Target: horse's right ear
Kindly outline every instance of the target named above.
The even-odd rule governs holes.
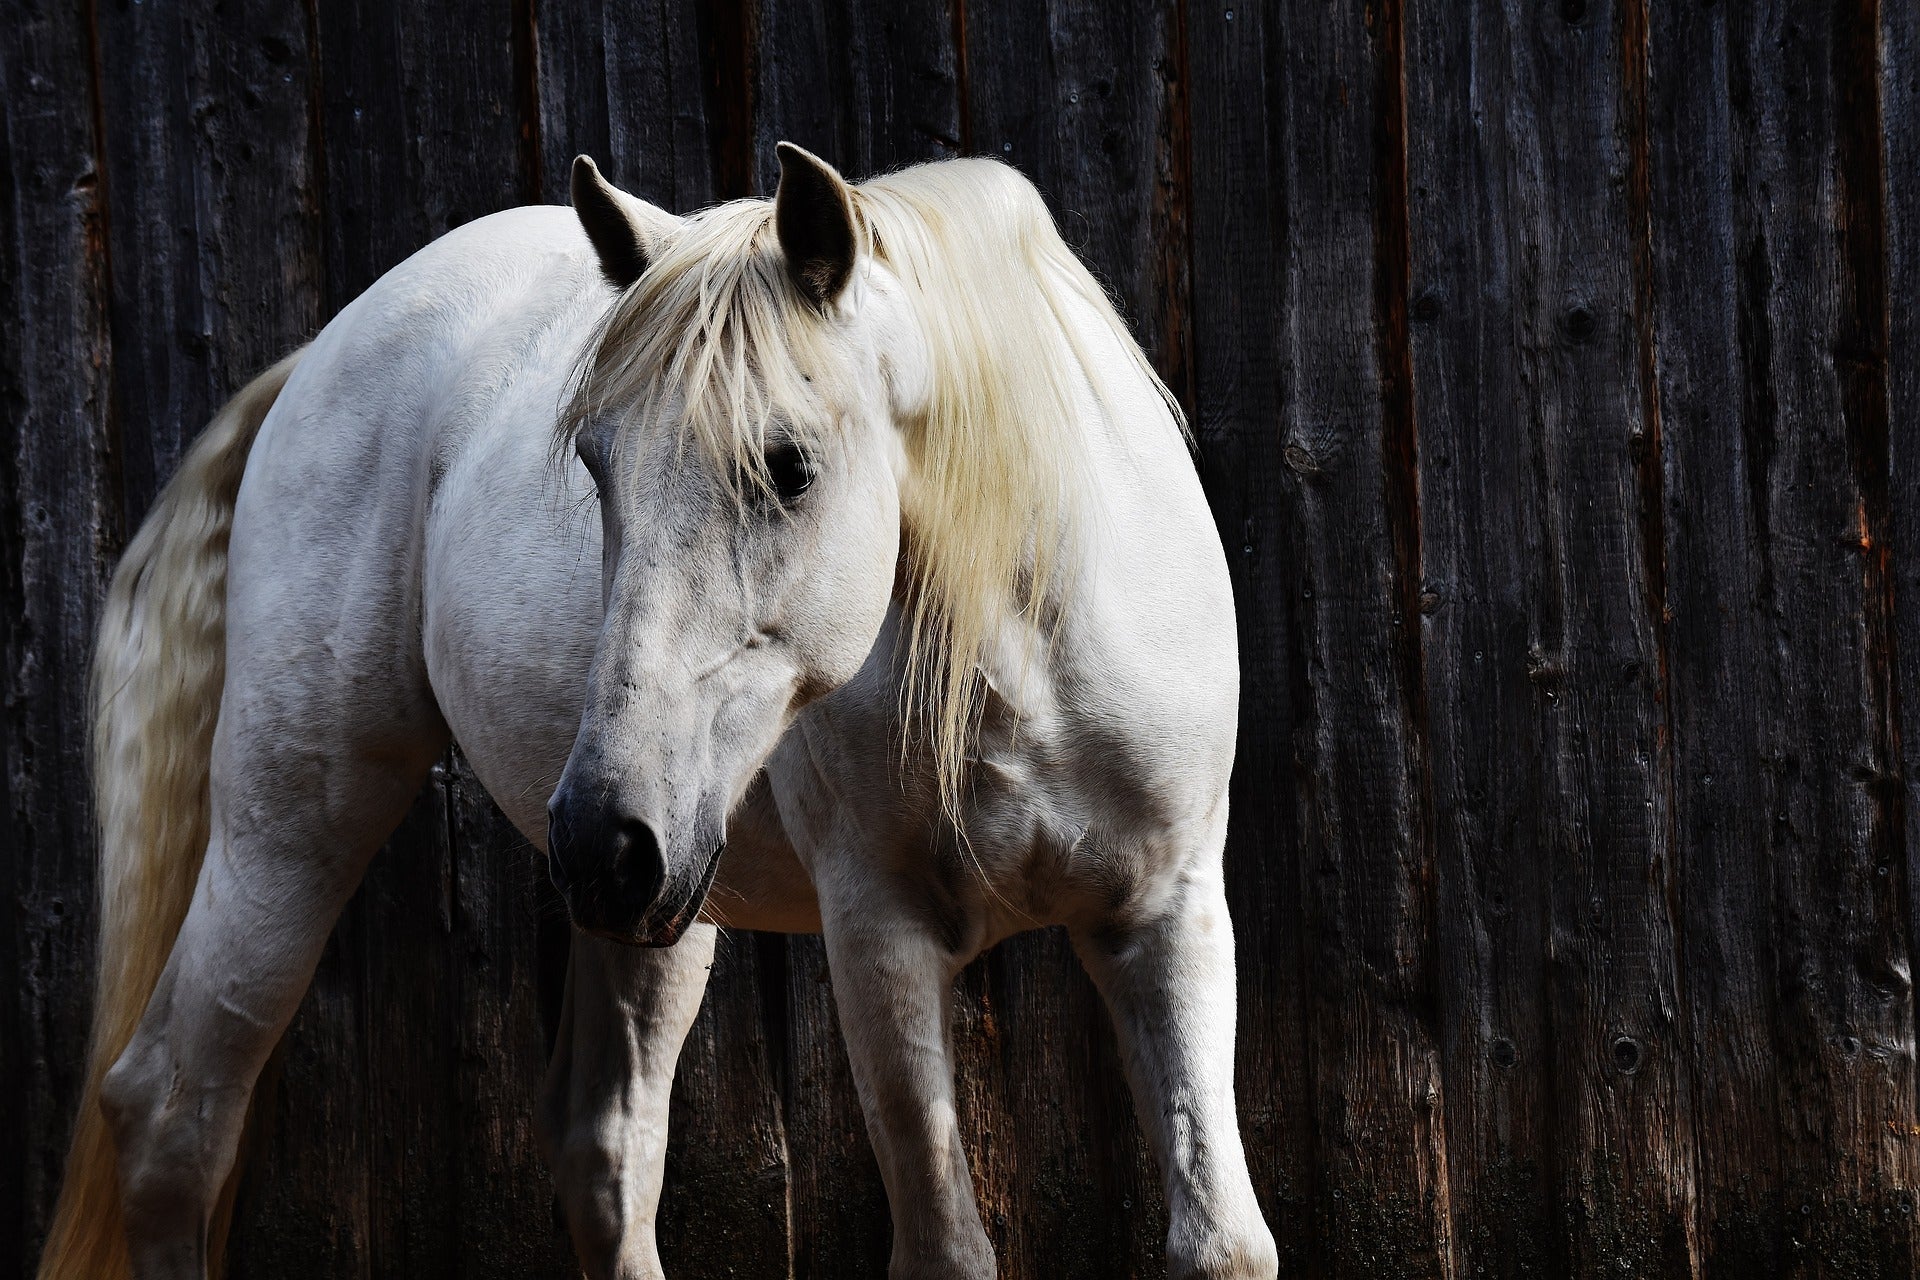
[[[775,148],[782,171],[774,202],[777,236],[787,259],[790,275],[803,294],[817,306],[826,306],[839,296],[852,276],[857,250],[855,216],[847,185],[836,170],[813,154],[784,140]]]
[[[639,279],[656,250],[662,235],[676,221],[672,216],[610,185],[589,156],[579,155],[574,162],[571,177],[571,200],[581,223],[598,256],[603,275],[617,290],[623,290]]]

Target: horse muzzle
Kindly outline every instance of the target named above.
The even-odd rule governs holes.
[[[721,850],[714,848],[697,874],[674,876],[656,827],[646,819],[599,806],[577,804],[563,789],[549,804],[549,874],[566,902],[572,923],[583,932],[629,945],[664,946],[675,944],[697,917],[716,874]]]

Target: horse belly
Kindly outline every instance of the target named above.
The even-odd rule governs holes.
[[[547,847],[547,804],[574,743],[601,618],[601,538],[590,482],[576,464],[557,477],[545,462],[545,432],[504,404],[502,412],[473,434],[443,472],[426,527],[422,630],[428,675],[453,739],[503,812],[537,849]]]

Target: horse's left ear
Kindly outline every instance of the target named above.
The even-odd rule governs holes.
[[[615,187],[606,180],[590,157],[580,154],[574,162],[571,177],[571,195],[575,211],[598,256],[604,277],[617,289],[625,289],[639,278],[677,218]]]
[[[782,173],[775,199],[776,230],[794,282],[809,300],[823,307],[837,299],[851,278],[856,254],[856,237],[851,196],[846,182],[829,164],[794,144],[782,142],[776,147]]]

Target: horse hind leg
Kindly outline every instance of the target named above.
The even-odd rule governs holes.
[[[133,1038],[105,1077],[101,1096],[119,1154],[122,1209],[133,1272],[137,1277],[197,1280],[208,1271],[208,1223],[233,1162],[256,1077],[300,1002],[337,916],[356,887],[371,855],[403,814],[443,743],[429,731],[371,748],[346,730],[316,747],[313,718],[279,718],[250,732],[232,729],[224,715],[212,759],[212,833],[188,913]]]

